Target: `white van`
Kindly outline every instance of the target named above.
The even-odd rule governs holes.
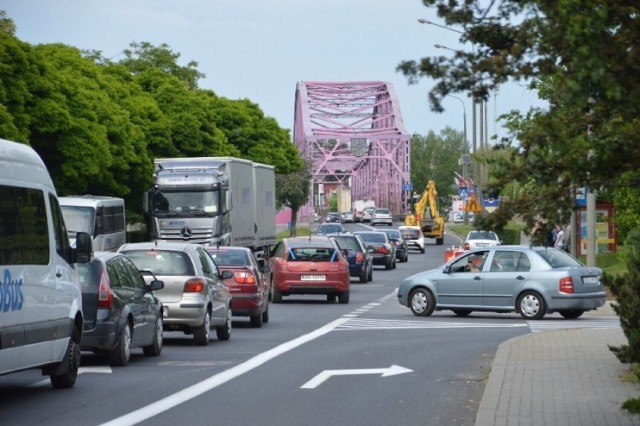
[[[115,251],[126,242],[126,229],[124,199],[115,197],[87,195],[80,196],[70,196],[58,197],[70,240],[74,244],[76,232],[85,232],[91,235],[93,240],[93,251]]]
[[[80,342],[83,325],[81,292],[77,273],[71,264],[90,261],[91,255],[91,239],[87,233],[78,233],[75,249],[71,248],[53,183],[43,162],[36,152],[26,145],[0,139],[0,370],[0,375],[36,367],[42,369],[43,375],[49,375],[53,388],[68,388],[74,386],[80,362]]]

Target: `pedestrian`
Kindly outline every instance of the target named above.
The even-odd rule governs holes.
[[[560,225],[556,225],[555,227],[556,235],[553,247],[562,250],[564,250],[564,232],[561,226]]]

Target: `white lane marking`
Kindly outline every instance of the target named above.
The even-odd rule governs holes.
[[[411,372],[414,371],[397,365],[393,365],[388,368],[368,369],[354,369],[332,370],[325,370],[320,373],[300,387],[304,389],[314,389],[332,376],[343,375],[353,375],[376,374],[381,374],[381,377],[387,377]]]
[[[348,320],[347,318],[339,318],[314,331],[282,344],[272,349],[262,353],[238,365],[206,379],[167,397],[125,415],[102,424],[110,426],[119,426],[132,425],[146,420],[176,406],[199,396],[239,376],[248,372],[281,355],[330,332]]]
[[[336,331],[345,330],[370,330],[393,329],[439,329],[462,328],[501,328],[528,327],[527,322],[506,323],[461,322],[425,321],[375,319],[353,318],[347,321],[336,328]]]

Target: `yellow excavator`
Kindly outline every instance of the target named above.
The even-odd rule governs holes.
[[[425,189],[418,201],[414,204],[415,212],[417,219],[425,237],[435,239],[437,245],[442,245],[444,240],[444,229],[445,219],[439,215],[437,200],[437,193],[435,181],[429,180]]]

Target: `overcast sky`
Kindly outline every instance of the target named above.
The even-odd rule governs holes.
[[[229,99],[249,99],[259,105],[266,115],[275,118],[283,128],[293,129],[295,90],[297,81],[387,81],[392,83],[398,97],[405,127],[408,132],[424,134],[431,130],[438,133],[448,125],[462,132],[463,110],[460,100],[448,98],[443,101],[445,113],[433,113],[428,106],[427,93],[435,82],[426,79],[416,85],[409,85],[403,75],[394,70],[402,60],[440,55],[444,52],[433,47],[437,43],[456,49],[470,48],[459,43],[456,32],[416,22],[420,17],[442,23],[433,10],[427,8],[418,0],[210,0],[0,0],[0,10],[5,10],[17,27],[17,38],[32,44],[59,42],[82,49],[100,50],[105,57],[115,57],[132,42],[149,42],[154,45],[165,43],[180,56],[179,65],[185,65],[192,60],[198,62],[198,70],[206,75],[199,85]],[[503,86],[495,101],[489,102],[489,134],[505,135],[499,126],[494,126],[494,118],[513,109],[526,110],[532,105],[541,105],[535,94],[516,84]],[[456,94],[465,101],[469,130],[471,125],[471,104],[466,94]]]

